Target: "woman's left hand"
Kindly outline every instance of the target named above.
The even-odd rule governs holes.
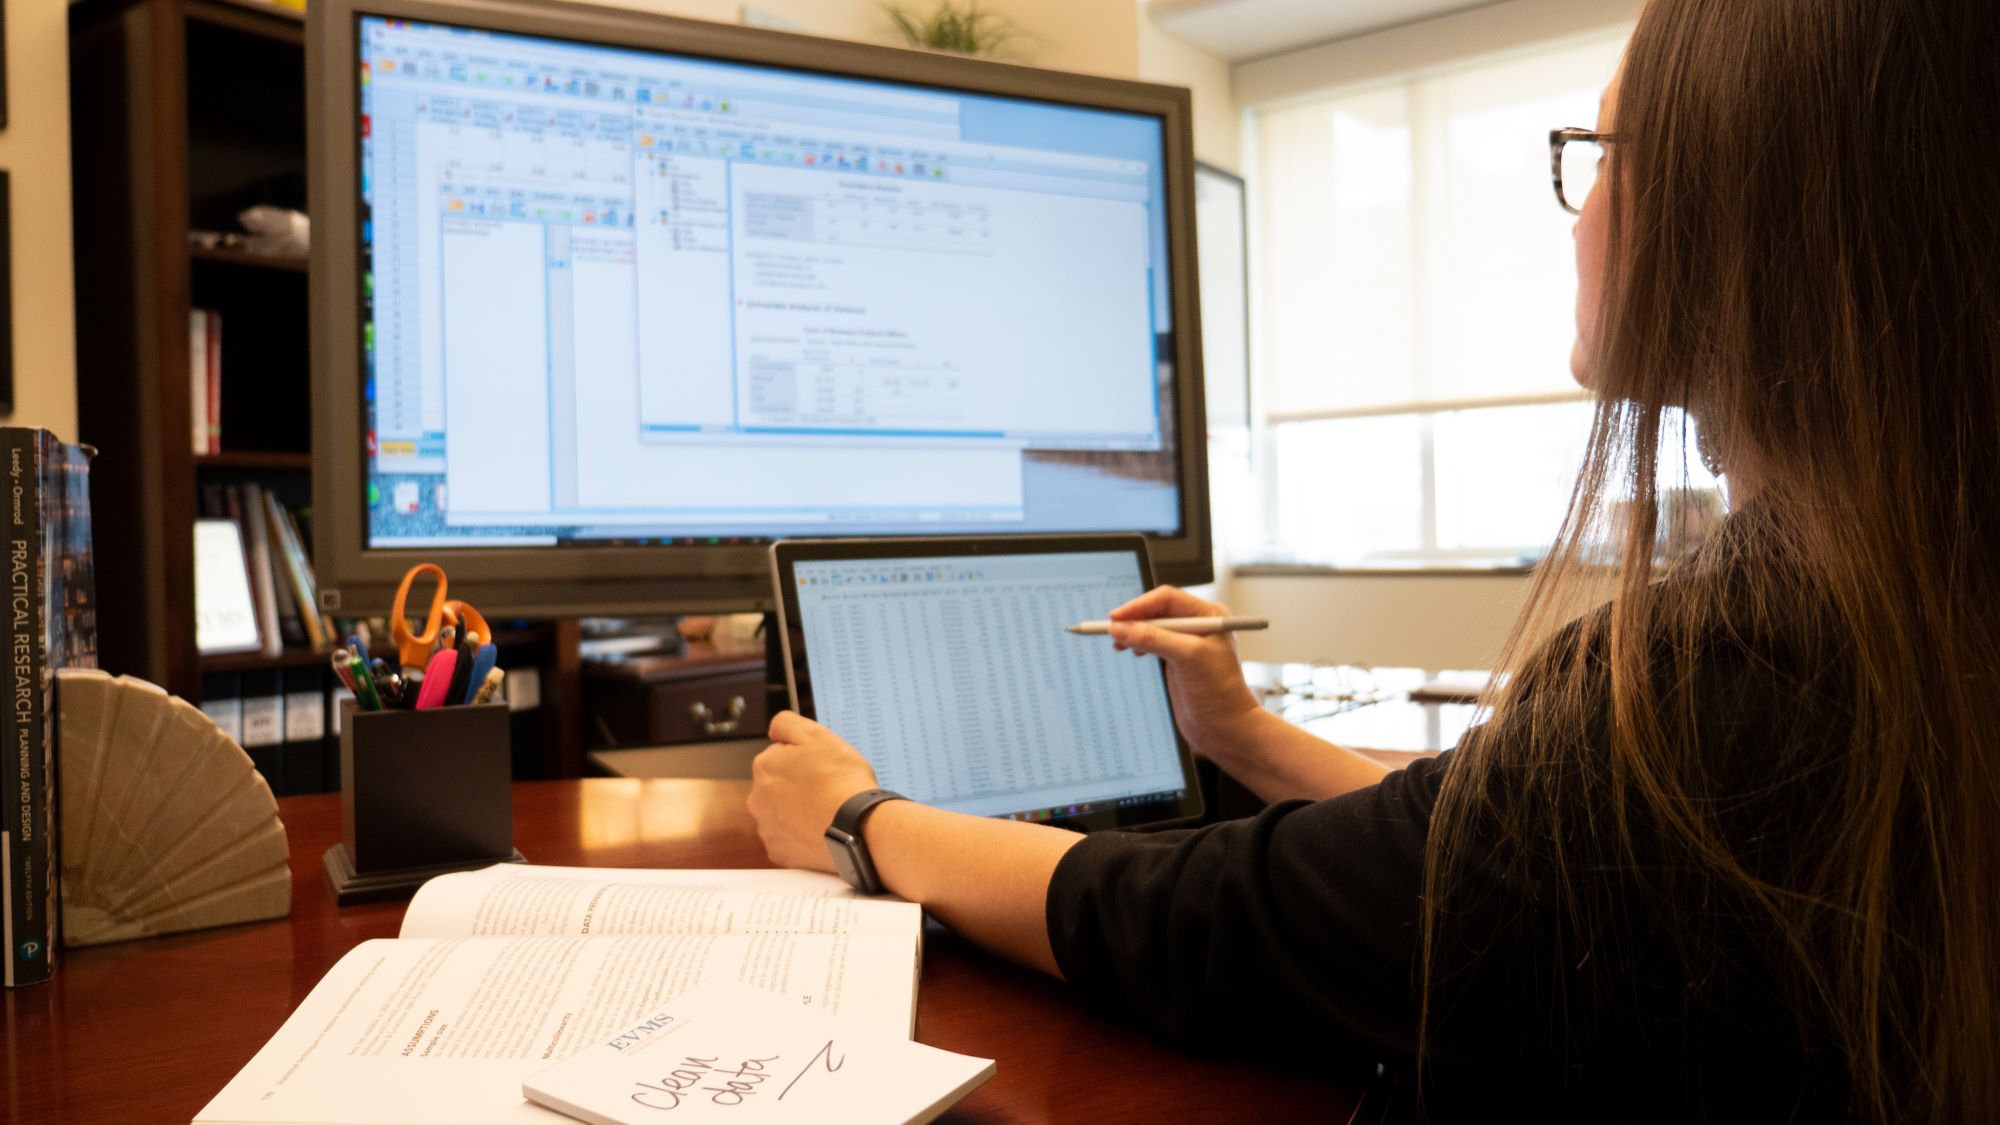
[[[789,710],[774,716],[767,731],[773,743],[754,758],[748,806],[771,861],[781,866],[826,871],[833,870],[824,835],[840,805],[853,795],[878,786],[874,770],[859,752],[828,728]]]

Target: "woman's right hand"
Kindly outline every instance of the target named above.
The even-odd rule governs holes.
[[[1170,586],[1159,586],[1110,612],[1110,635],[1118,649],[1159,656],[1165,662],[1170,694],[1178,724],[1195,752],[1221,761],[1233,739],[1242,737],[1262,708],[1245,681],[1235,644],[1229,633],[1200,636],[1171,632],[1146,624],[1148,618],[1212,616],[1228,616],[1227,608]]]

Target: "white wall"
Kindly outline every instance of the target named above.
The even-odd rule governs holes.
[[[1221,59],[1157,27],[1144,12],[1138,20],[1138,77],[1148,81],[1188,87],[1192,91],[1194,144],[1198,159],[1240,175],[1242,168],[1242,111],[1234,93],[1230,66]]]
[[[984,0],[980,8],[1011,21],[1023,37],[1008,49],[1007,56],[1043,67],[1120,77],[1136,77],[1139,64],[1136,0]],[[877,0],[759,0],[746,4],[713,0],[610,0],[622,6],[672,15],[733,23],[739,22],[745,9],[776,18],[788,31],[899,46],[903,41]],[[918,13],[928,9],[931,0],[901,0],[902,6]]]
[[[1527,594],[1527,579],[1517,575],[1450,575],[1350,576],[1238,576],[1222,584],[1221,597],[1235,612],[1269,619],[1269,631],[1238,634],[1239,649],[1245,659],[1272,662],[1313,662],[1431,669],[1483,669],[1492,667]]]
[[[1195,145],[1198,158],[1233,171],[1240,169],[1240,110],[1232,94],[1230,68],[1223,60],[1155,27],[1137,0],[986,0],[980,7],[1011,22],[1022,36],[1002,52],[1003,59],[1047,68],[1186,86],[1193,91]],[[623,6],[684,17],[736,22],[746,9],[778,19],[789,31],[894,45],[903,43],[878,0],[762,0],[747,5],[716,0],[611,0]],[[904,7],[922,12],[931,0],[903,0]]]
[[[9,425],[45,426],[67,440],[76,437],[75,351],[71,219],[66,5],[58,0],[5,0],[7,123],[0,135],[0,168],[9,171],[11,198],[11,276],[15,410],[0,420]]]

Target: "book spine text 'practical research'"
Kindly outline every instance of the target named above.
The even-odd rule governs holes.
[[[5,985],[12,987],[43,982],[51,976],[56,938],[54,876],[52,763],[44,739],[43,646],[47,609],[44,593],[42,540],[41,451],[38,431],[11,427],[0,431],[0,457],[4,457],[6,492],[4,498],[5,644],[5,698],[0,710],[0,745],[4,745],[9,785],[6,851],[7,908]]]
[[[95,666],[95,596],[88,499],[89,448],[61,443],[48,430],[0,427],[0,479],[4,479],[4,496],[0,496],[0,572],[4,572],[4,701],[0,701],[0,748],[4,748],[7,816],[0,830],[4,869],[0,871],[0,900],[5,904],[4,984],[9,987],[42,983],[50,978],[60,937],[56,803],[55,669]]]

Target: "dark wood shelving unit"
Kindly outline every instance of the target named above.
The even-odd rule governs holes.
[[[306,649],[287,649],[275,657],[257,653],[210,654],[199,657],[200,670],[205,675],[210,674],[311,667],[328,664],[331,653]]]
[[[308,273],[309,265],[305,259],[284,258],[254,253],[239,249],[223,247],[206,247],[191,245],[188,252],[192,261],[298,273]]]
[[[196,468],[255,471],[309,471],[311,467],[311,455],[305,452],[289,451],[225,450],[219,453],[195,455]]]
[[[195,639],[193,531],[205,484],[255,482],[295,510],[311,504],[310,360],[307,262],[190,243],[191,230],[233,231],[240,210],[257,203],[304,209],[307,176],[304,13],[262,0],[82,0],[69,6],[72,180],[85,221],[74,226],[79,437],[101,450],[92,470],[100,661],[106,669],[147,679],[192,702],[202,699],[204,675],[280,671],[325,663],[323,652],[199,656]],[[502,666],[537,667],[543,680],[540,715],[517,715],[516,741],[535,745],[525,776],[579,776],[582,764],[577,622],[569,618],[503,636]],[[213,309],[221,315],[221,453],[196,453],[191,438],[190,313]]]
[[[96,530],[100,661],[109,670],[141,676],[189,700],[200,700],[203,666],[195,647],[193,535],[202,480],[213,470],[255,475],[286,494],[310,494],[305,272],[247,266],[247,255],[191,248],[190,229],[231,229],[236,211],[254,201],[304,206],[304,26],[298,13],[269,4],[218,0],[84,0],[69,7],[72,176],[89,222],[75,225],[79,435],[101,451],[92,471],[93,522]],[[222,311],[222,441],[244,452],[198,456],[190,439],[189,316],[196,307]]]
[[[190,0],[184,6],[197,15],[211,22],[244,26],[257,33],[270,35],[272,26],[295,25],[299,29],[301,42],[305,13],[301,8],[290,7],[265,0]]]

